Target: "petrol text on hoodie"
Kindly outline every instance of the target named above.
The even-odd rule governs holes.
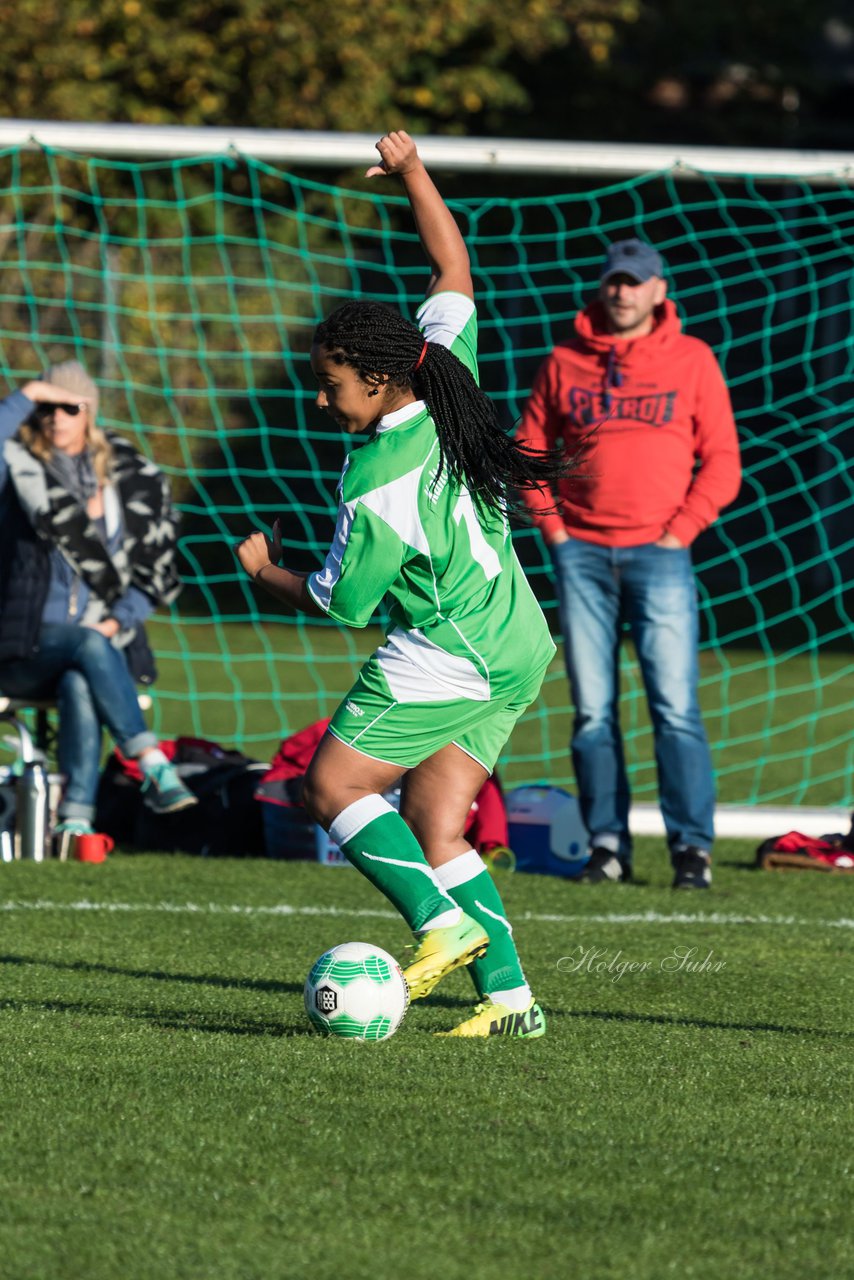
[[[541,449],[561,442],[569,455],[586,443],[576,476],[562,483],[557,496],[536,491],[525,493],[525,500],[545,539],[562,528],[576,538],[607,546],[626,547],[655,542],[668,532],[688,546],[737,495],[741,475],[736,430],[728,391],[714,354],[705,342],[684,334],[674,305],[668,298],[655,311],[652,332],[629,341],[607,331],[602,305],[596,301],[576,315],[574,336],[556,346],[539,369],[517,438]]]

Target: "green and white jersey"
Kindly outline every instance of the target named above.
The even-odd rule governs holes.
[[[422,400],[381,418],[373,436],[348,456],[339,485],[340,503],[334,540],[323,569],[307,578],[308,591],[329,616],[348,626],[365,627],[386,593],[391,599],[388,641],[376,655],[393,696],[400,702],[432,702],[455,697],[487,702],[512,690],[522,675],[545,666],[555,651],[545,620],[517,559],[505,516],[480,513],[465,487],[451,482],[445,467],[437,485],[439,446],[435,426]],[[444,292],[431,295],[420,307],[416,317],[426,340],[448,346],[476,377],[477,324],[474,303],[463,294]]]

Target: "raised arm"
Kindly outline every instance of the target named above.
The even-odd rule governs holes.
[[[376,145],[383,163],[367,169],[367,177],[397,175],[401,180],[412,209],[417,231],[433,272],[425,296],[442,291],[455,291],[473,299],[473,289],[468,252],[459,227],[419,157],[415,144],[409,135],[401,130],[386,134]]]

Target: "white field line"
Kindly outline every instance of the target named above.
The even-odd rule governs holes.
[[[41,899],[32,901],[0,901],[0,912],[45,911],[91,913],[154,913],[183,915],[282,916],[399,919],[396,912],[378,908],[343,908],[332,906],[294,906],[284,903],[267,906],[206,903],[145,903],[76,901],[63,903]],[[819,929],[854,929],[854,918],[812,919],[788,915],[752,915],[716,912],[663,912],[648,911],[632,913],[571,914],[523,912],[513,918],[518,921],[549,924],[597,923],[617,925],[621,924],[804,927]]]

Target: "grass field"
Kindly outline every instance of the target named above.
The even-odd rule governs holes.
[[[682,1280],[841,1280],[854,1274],[851,1210],[854,1050],[851,1020],[854,878],[754,872],[750,846],[721,843],[710,893],[674,895],[660,845],[639,841],[637,885],[580,886],[544,877],[503,874],[500,881],[532,983],[549,1016],[548,1036],[529,1043],[442,1041],[429,1033],[460,1021],[472,1001],[468,977],[457,973],[408,1015],[398,1035],[380,1046],[326,1040],[310,1032],[302,1008],[302,983],[313,959],[334,942],[365,938],[398,953],[407,939],[381,897],[351,869],[271,862],[115,855],[104,866],[19,864],[0,868],[2,1110],[0,1156],[0,1277],[7,1280],[445,1280]]]
[[[156,729],[164,736],[195,734],[237,746],[259,759],[270,759],[282,737],[334,711],[362,662],[383,639],[375,627],[358,633],[335,628],[284,625],[277,615],[257,626],[185,618],[180,626],[161,620],[150,628],[162,676],[154,688]],[[722,803],[778,803],[850,808],[853,804],[854,740],[849,730],[854,704],[854,666],[848,653],[829,651],[796,655],[778,662],[756,650],[723,650],[701,654],[701,697]],[[574,785],[567,748],[571,727],[567,682],[559,652],[547,675],[540,698],[518,725],[499,764],[503,780],[511,786],[544,781],[559,785]],[[651,733],[638,667],[629,645],[624,658],[621,712],[627,757],[635,800],[655,801],[657,792]]]

